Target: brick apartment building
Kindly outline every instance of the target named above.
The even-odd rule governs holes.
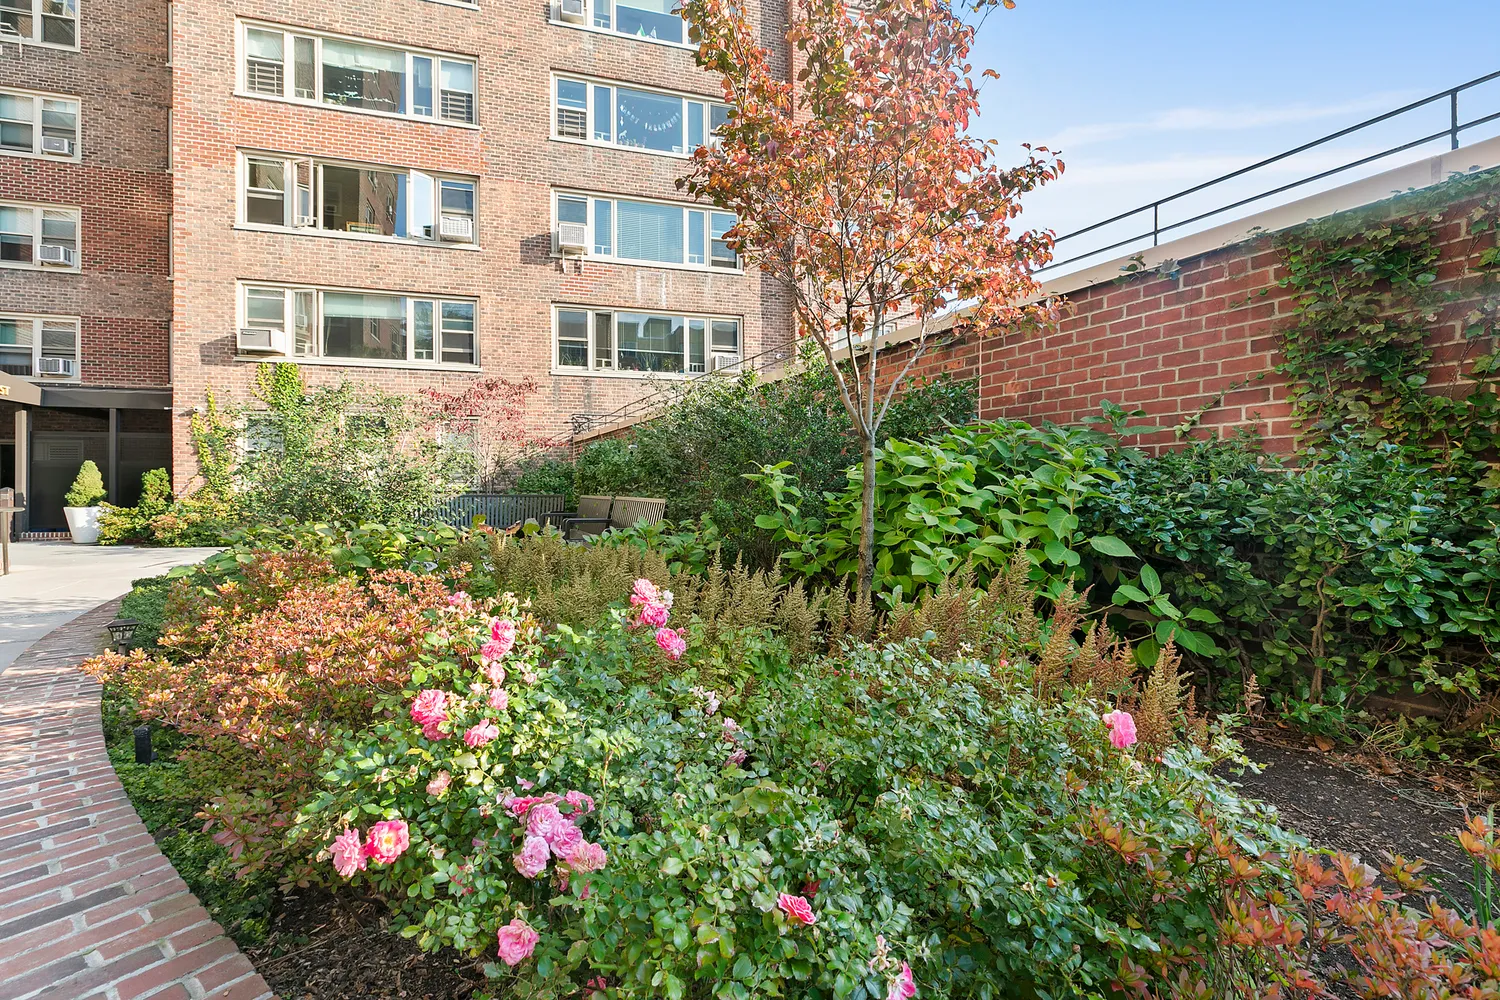
[[[459,0],[386,0],[378,5],[309,0],[143,0],[0,0],[0,367],[13,395],[0,403],[5,484],[30,487],[33,529],[61,520],[55,488],[86,456],[113,470],[115,492],[127,502],[143,468],[171,464],[179,489],[195,474],[187,420],[211,389],[222,399],[245,402],[256,363],[294,360],[312,385],[356,377],[407,393],[426,386],[453,392],[487,375],[536,379],[543,389],[531,406],[537,433],[565,434],[571,414],[608,412],[649,390],[648,377],[681,378],[780,346],[791,337],[790,307],[770,280],[744,268],[720,238],[734,218],[685,200],[673,183],[723,113],[713,78],[698,69],[671,0],[554,0],[519,6]],[[776,39],[787,14],[782,0],[761,0],[760,21]]]
[[[170,221],[172,210],[169,153],[171,78],[167,63],[168,15],[164,0],[135,4],[98,0],[80,10],[74,0],[0,0],[0,484],[26,491],[35,529],[62,529],[62,498],[84,458],[93,458],[106,473],[113,497],[130,503],[142,472],[170,461]]]

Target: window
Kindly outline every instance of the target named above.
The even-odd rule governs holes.
[[[0,203],[0,266],[21,267],[42,267],[77,270],[79,266],[78,240],[79,214],[77,210]]]
[[[79,373],[79,323],[77,319],[54,317],[35,317],[0,314],[0,372],[18,377],[77,378]]]
[[[17,41],[77,49],[78,0],[0,0],[0,42]]]
[[[472,366],[477,363],[476,305],[474,301],[415,297],[390,293],[246,284],[241,289],[241,327],[280,332],[293,357]]]
[[[589,226],[589,257],[624,262],[678,265],[699,268],[739,269],[738,255],[729,247],[724,236],[737,220],[733,214],[668,202],[648,202],[560,192],[555,195],[555,218],[557,223],[577,223]]]
[[[476,124],[476,66],[472,60],[407,50],[350,39],[326,37],[265,26],[244,25],[242,91],[256,96],[324,104],[362,112],[471,124]]]
[[[580,372],[700,373],[739,364],[740,344],[740,321],[736,319],[571,307],[558,307],[555,311],[556,369]]]
[[[243,224],[324,232],[470,244],[476,239],[476,182],[471,179],[440,177],[416,171],[290,158],[274,154],[247,153],[242,156],[241,183],[241,208]]]
[[[686,44],[686,26],[678,11],[678,0],[582,0],[584,15],[580,17],[558,0],[554,0],[552,17],[554,21],[673,44]]]
[[[78,120],[79,102],[75,99],[0,90],[0,152],[37,155],[77,160],[79,147]]]
[[[729,106],[687,96],[559,77],[555,81],[554,133],[557,138],[604,143],[652,152],[683,155],[689,154],[728,119]]]

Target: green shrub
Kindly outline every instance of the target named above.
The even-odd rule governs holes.
[[[632,495],[646,488],[646,482],[635,462],[632,441],[622,438],[607,438],[590,444],[582,450],[576,462],[574,492],[579,496],[603,496]]]
[[[152,523],[172,509],[175,501],[171,485],[170,475],[166,469],[154,469],[145,473],[142,480],[142,495],[136,507],[126,507],[104,504],[99,523],[101,544],[118,544],[124,542],[154,542],[158,539]]]
[[[97,506],[107,495],[99,468],[92,460],[85,460],[82,464],[76,478],[65,496],[65,504],[69,507],[80,508]]]
[[[522,631],[517,647],[487,668],[479,650],[492,631],[487,613],[445,613],[426,639],[410,688],[387,704],[389,720],[344,741],[327,765],[327,788],[302,811],[308,849],[389,897],[405,934],[426,948],[495,955],[497,930],[523,920],[540,940],[486,969],[519,996],[568,996],[601,979],[612,995],[751,997],[885,996],[906,961],[925,996],[1113,996],[1122,969],[1249,991],[1262,964],[1216,939],[1213,929],[1248,894],[1282,884],[1272,851],[1287,839],[1210,771],[1216,758],[1188,745],[1162,750],[1162,765],[1145,765],[1109,743],[1098,700],[1059,696],[1065,675],[1044,681],[1057,646],[1036,633],[1009,637],[1011,659],[937,658],[915,640],[888,646],[855,645],[811,666],[795,664],[780,641],[762,629],[740,629],[714,640],[674,607],[690,643],[676,663],[622,612],[603,630]],[[604,853],[524,848],[543,831],[559,846],[579,835]],[[804,897],[817,922],[801,926],[782,895]],[[359,851],[367,836],[390,847],[386,854]]]
[[[576,502],[575,481],[575,469],[573,463],[557,458],[546,458],[528,465],[521,470],[513,485],[513,492],[525,494],[553,494],[563,496],[569,506],[565,509],[573,509],[572,504]]]

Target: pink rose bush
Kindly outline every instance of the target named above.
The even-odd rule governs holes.
[[[420,691],[413,702],[410,711],[411,718],[422,728],[424,737],[430,740],[441,740],[444,734],[439,727],[450,719],[447,710],[449,698],[446,692],[434,689]]]
[[[687,646],[685,638],[678,632],[671,628],[664,627],[657,629],[655,635],[656,645],[664,652],[669,659],[675,661],[681,658],[686,651]]]
[[[402,820],[380,822],[371,827],[364,849],[368,858],[380,864],[390,864],[399,858],[410,846],[408,825]]]
[[[359,831],[347,828],[332,843],[332,854],[334,866],[338,874],[346,879],[351,878],[356,872],[365,870],[368,862]]]
[[[499,737],[499,728],[491,721],[487,719],[465,731],[463,739],[466,746],[473,748],[482,747]]]

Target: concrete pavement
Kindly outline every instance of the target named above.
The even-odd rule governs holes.
[[[11,574],[0,578],[0,671],[4,671],[29,645],[60,626],[104,602],[128,593],[132,580],[164,574],[175,566],[197,563],[218,550],[210,548],[142,548],[126,546],[81,546],[66,542],[22,542],[11,546]]]

